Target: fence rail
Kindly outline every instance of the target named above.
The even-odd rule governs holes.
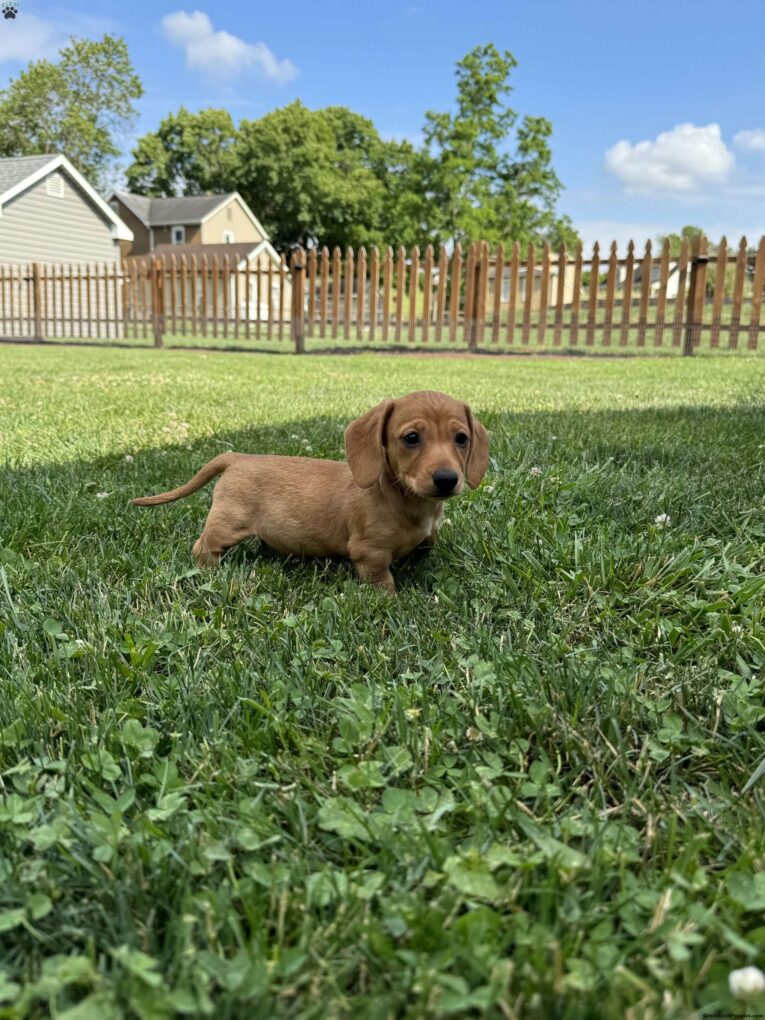
[[[26,266],[0,265],[0,335],[7,338],[129,340],[160,345],[197,338],[248,341],[290,341],[299,353],[312,341],[353,341],[364,344],[484,348],[638,348],[667,346],[689,355],[700,346],[756,349],[759,341],[765,272],[765,237],[754,250],[743,237],[737,247],[723,239],[713,250],[702,236],[673,256],[667,241],[656,253],[649,241],[640,254],[632,241],[621,256],[615,243],[603,250],[596,243],[590,255],[575,251],[475,243],[466,248],[411,250],[298,250],[276,262],[268,254],[251,261],[213,255],[127,258],[123,267],[33,264]]]

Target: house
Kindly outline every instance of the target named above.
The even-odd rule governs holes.
[[[31,263],[93,263],[119,265],[120,245],[132,242],[132,231],[64,155],[47,155],[0,158],[0,263],[22,264]]]
[[[557,263],[550,262],[548,270],[547,299],[548,308],[555,306],[558,300],[559,272]],[[535,265],[533,271],[533,280],[531,298],[531,308],[538,311],[541,303],[542,265]],[[520,265],[518,272],[518,289],[516,297],[516,308],[523,307],[526,300],[528,273],[528,266]],[[569,305],[573,302],[574,290],[574,269],[570,265],[564,275],[563,284],[563,305]],[[500,304],[503,311],[510,305],[510,267],[505,263],[503,270]],[[489,261],[487,288],[487,302],[492,302],[495,291],[496,261],[492,256]]]
[[[678,261],[669,261],[668,266],[668,273],[666,295],[668,300],[676,299],[679,288]],[[651,263],[649,286],[649,300],[654,300],[659,297],[661,266],[660,261],[656,260]],[[633,276],[633,296],[638,295],[642,292],[642,264],[638,264],[635,268]]]
[[[269,240],[267,232],[238,193],[164,198],[137,195],[115,190],[108,199],[110,206],[130,227],[135,237],[131,246],[125,246],[123,254],[137,256],[151,253],[166,245],[254,244]]]
[[[164,288],[164,309],[183,308],[201,318],[237,318],[237,297],[239,320],[278,321],[281,307],[282,322],[291,318],[291,280],[278,253],[266,238],[256,242],[239,242],[212,244],[158,244],[152,253],[139,256],[128,256],[123,263],[130,280],[136,282],[128,287],[128,294],[139,287],[138,280],[144,277],[152,264],[160,266]],[[173,286],[175,286],[175,300],[173,304]]]

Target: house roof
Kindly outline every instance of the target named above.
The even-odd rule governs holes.
[[[272,261],[280,264],[281,258],[267,239],[257,242],[243,242],[208,244],[158,244],[152,253],[136,256],[127,256],[134,262],[150,262],[153,257],[169,258],[171,256],[190,258],[196,256],[198,264],[204,255],[209,260],[215,255],[218,259],[218,265],[223,266],[223,257],[229,257],[231,266],[242,266],[245,261],[252,260],[264,253],[268,254]]]
[[[235,196],[236,192],[214,195],[188,196],[177,198],[161,198],[136,195],[126,192],[117,191],[113,194],[138,218],[148,227],[155,227],[188,224],[198,224]]]
[[[186,196],[178,198],[161,198],[137,195],[128,192],[114,191],[109,197],[109,201],[116,198],[148,228],[167,226],[197,224],[203,223],[233,199],[237,199],[246,215],[264,238],[268,238],[268,233],[238,192],[199,196]]]
[[[54,154],[32,156],[14,157],[0,159],[0,216],[4,205],[53,172],[59,170],[64,172],[110,224],[113,235],[120,240],[133,240],[133,233],[65,156]]]
[[[0,194],[3,194],[26,179],[31,174],[48,165],[54,157],[48,154],[35,156],[13,157],[0,159]]]

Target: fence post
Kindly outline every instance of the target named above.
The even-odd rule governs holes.
[[[465,322],[468,349],[472,354],[477,350],[479,299],[479,291],[481,276],[481,244],[473,242],[470,246],[467,262],[466,271]]]
[[[703,234],[694,238],[692,244],[690,277],[687,304],[687,312],[684,336],[683,356],[692,356],[694,348],[700,341],[703,316],[706,281],[706,269],[709,258],[707,251],[707,239]]]
[[[292,338],[294,342],[296,354],[301,354],[305,352],[304,339],[304,288],[306,260],[302,248],[298,248],[293,253],[291,259],[292,294],[291,322],[292,332]]]
[[[39,341],[44,339],[42,320],[42,297],[41,274],[39,263],[35,262],[32,266],[33,313],[34,321],[34,338]]]
[[[163,346],[164,322],[164,264],[162,260],[153,255],[152,260],[152,319],[154,339],[154,346],[158,348]]]

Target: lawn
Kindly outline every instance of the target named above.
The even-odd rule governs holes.
[[[765,364],[760,358],[474,359],[262,355],[5,346],[0,358],[0,1017],[69,1020],[188,1017],[235,1018],[655,1018],[745,1012],[726,990],[731,969],[765,963]],[[216,573],[195,570],[189,553],[209,507],[210,490],[156,511],[129,507],[128,498],[176,486],[221,449],[341,457],[343,425],[384,396],[429,386],[466,398],[492,433],[492,466],[482,486],[449,505],[437,550],[396,567],[397,599],[358,585],[348,564],[283,558],[253,544],[233,552]]]

